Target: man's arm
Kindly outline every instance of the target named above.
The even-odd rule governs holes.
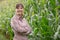
[[[24,34],[30,34],[32,31],[32,29],[28,23],[26,19],[24,19],[27,25],[27,27],[28,31]]]
[[[27,30],[19,25],[18,22],[18,20],[17,22],[14,18],[12,21],[11,19],[11,25],[12,29],[16,31],[16,32],[25,33],[27,32]]]

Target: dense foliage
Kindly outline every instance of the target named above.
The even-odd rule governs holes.
[[[23,3],[24,5],[24,17],[26,18],[33,30],[31,34],[27,37],[29,37],[29,40],[60,40],[60,0],[21,0],[23,1],[17,0],[2,0],[4,1],[0,1],[0,33],[1,37],[0,35],[0,40],[8,40],[12,40],[12,39],[14,35],[10,25],[10,21],[15,12],[15,7],[16,3]],[[5,39],[3,39],[3,38],[4,38]]]

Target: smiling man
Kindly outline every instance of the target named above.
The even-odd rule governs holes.
[[[14,34],[14,36],[13,40],[28,40],[28,37],[27,37],[32,31],[32,29],[29,25],[27,21],[23,16],[24,12],[24,8],[23,4],[17,4],[16,7],[16,12],[14,16],[12,17],[11,22],[11,26],[13,30]]]

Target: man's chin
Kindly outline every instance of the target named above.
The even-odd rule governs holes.
[[[20,15],[22,14],[18,14],[16,15]]]
[[[23,16],[24,15],[18,14],[19,16]]]

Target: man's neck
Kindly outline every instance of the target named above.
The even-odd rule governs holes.
[[[18,14],[15,14],[18,16],[19,20],[22,20],[23,18],[24,17]]]

